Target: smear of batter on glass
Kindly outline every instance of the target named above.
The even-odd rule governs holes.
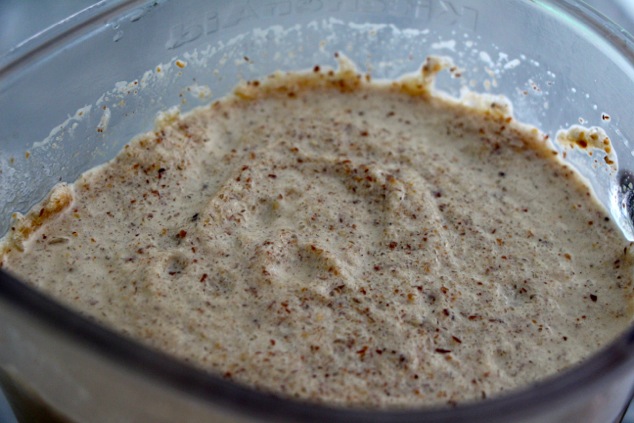
[[[4,243],[3,267],[65,303],[127,335],[220,376],[278,395],[334,405],[379,408],[451,404],[485,398],[535,382],[579,362],[626,330],[632,319],[632,258],[629,245],[576,173],[561,162],[542,132],[515,122],[504,102],[485,97],[467,104],[434,94],[430,84],[443,63],[430,58],[419,75],[380,84],[344,65],[339,71],[316,68],[310,73],[280,74],[243,84],[231,95],[185,115],[165,113],[154,131],[136,138],[112,162],[86,173],[75,184],[59,186],[44,203],[25,216],[17,215]]]

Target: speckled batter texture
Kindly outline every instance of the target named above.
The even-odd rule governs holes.
[[[579,178],[559,161],[542,133],[515,123],[501,103],[475,107],[431,95],[428,84],[433,61],[427,64],[422,76],[377,86],[347,69],[338,72],[316,69],[313,74],[278,75],[240,87],[233,95],[184,116],[165,114],[156,130],[133,141],[114,161],[85,174],[72,186],[62,186],[27,216],[18,216],[4,243],[3,267],[73,307],[127,335],[218,375],[276,394],[328,404],[380,408],[451,404],[490,397],[544,378],[581,361],[627,328],[632,319],[632,260],[628,244]]]

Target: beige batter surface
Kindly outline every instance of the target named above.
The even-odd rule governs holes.
[[[239,87],[235,94],[185,116],[165,115],[154,131],[131,142],[114,161],[82,176],[73,186],[61,186],[27,216],[17,216],[4,245],[3,267],[71,306],[129,336],[227,378],[280,395],[336,405],[375,407],[443,405],[485,398],[544,378],[575,364],[603,346],[628,327],[632,319],[632,261],[626,241],[573,171],[561,164],[542,133],[515,123],[501,103],[468,106],[430,94],[428,84],[439,65],[429,60],[421,76],[378,86],[346,68],[338,72],[316,69],[312,74],[278,75]]]

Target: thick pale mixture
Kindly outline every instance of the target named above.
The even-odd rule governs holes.
[[[314,74],[278,75],[238,88],[235,94],[188,115],[165,115],[155,131],[133,141],[113,162],[85,174],[72,186],[61,186],[27,216],[18,216],[4,244],[3,266],[64,302],[134,338],[221,376],[281,395],[336,405],[378,407],[452,404],[487,397],[536,381],[577,363],[621,333],[632,320],[632,260],[628,244],[574,172],[560,163],[542,133],[515,123],[500,103],[477,108],[431,95],[427,84],[435,64],[429,61],[420,77],[376,86],[346,69],[336,73],[316,68]]]

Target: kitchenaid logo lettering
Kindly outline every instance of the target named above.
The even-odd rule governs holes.
[[[171,27],[170,36],[166,44],[166,49],[175,49],[195,40],[201,37],[203,34],[208,35],[218,31],[220,26],[217,12],[208,12],[201,21],[201,24],[190,24],[192,25],[179,24]]]
[[[327,14],[335,12],[367,14],[405,19],[416,19],[418,24],[423,23],[428,23],[432,26],[456,26],[465,30],[476,31],[479,11],[471,7],[463,5],[457,0],[403,0],[397,1],[387,0],[243,0],[231,2],[223,11],[210,11],[200,17],[200,21],[187,24],[179,24],[172,27],[166,45],[167,49],[176,49],[203,36],[212,34],[222,29],[234,27],[243,23],[260,19],[278,17],[286,17],[294,14],[301,15],[323,12]]]

